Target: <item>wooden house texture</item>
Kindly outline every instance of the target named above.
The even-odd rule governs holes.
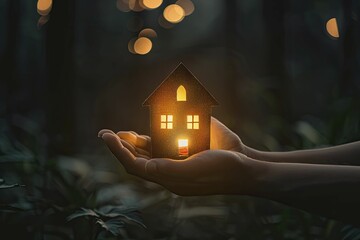
[[[210,148],[210,127],[212,106],[219,104],[214,98],[187,68],[181,62],[178,67],[172,72],[144,102],[143,105],[150,107],[150,130],[152,149],[152,157],[164,157],[176,159],[182,159],[199,152]]]

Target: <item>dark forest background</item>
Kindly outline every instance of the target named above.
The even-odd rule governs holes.
[[[35,0],[0,0],[0,239],[277,239],[360,239],[360,229],[353,226],[316,216],[266,200],[240,196],[180,197],[170,193],[159,186],[128,175],[96,135],[100,129],[129,130],[149,134],[149,110],[142,107],[142,102],[179,63],[183,62],[217,99],[220,105],[214,109],[213,115],[238,134],[246,145],[263,150],[278,151],[328,146],[360,140],[360,2],[355,0],[314,0],[310,1],[280,0],[194,0],[195,12],[169,30],[159,26],[156,20],[165,6],[175,1],[165,1],[160,8],[150,11],[124,13],[116,9],[116,0],[55,0],[47,23],[40,26]],[[152,27],[157,33],[152,50],[145,56],[129,53],[128,42],[139,33],[139,23],[144,27]],[[337,18],[340,38],[332,38],[324,26],[330,18]]]

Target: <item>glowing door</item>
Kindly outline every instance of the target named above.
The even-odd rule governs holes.
[[[180,157],[187,157],[189,155],[188,146],[188,139],[179,139],[178,142],[178,152]]]

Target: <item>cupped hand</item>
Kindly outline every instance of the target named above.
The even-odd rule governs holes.
[[[220,121],[213,117],[211,117],[211,123],[210,132],[211,130],[210,139],[210,149],[214,150],[218,149],[225,150],[229,150],[239,152],[245,154],[245,146],[242,142],[238,135],[237,135],[228,128],[222,123]]]
[[[199,195],[222,194],[249,194],[254,192],[256,183],[257,161],[249,158],[237,150],[242,150],[242,143],[238,136],[217,120],[212,117],[211,128],[211,150],[204,151],[191,156],[184,160],[176,160],[165,158],[150,158],[151,141],[150,137],[132,132],[119,132],[116,134],[109,130],[100,130],[99,135],[103,139],[111,151],[122,164],[129,173],[159,184],[171,191],[179,195]]]

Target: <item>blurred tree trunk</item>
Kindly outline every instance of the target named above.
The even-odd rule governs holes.
[[[228,91],[229,101],[231,103],[228,107],[228,111],[236,114],[235,119],[240,122],[243,116],[242,111],[243,110],[242,103],[239,98],[237,90],[241,80],[239,74],[240,69],[238,69],[238,60],[234,58],[237,56],[236,52],[239,51],[238,47],[239,43],[239,39],[237,33],[237,25],[239,24],[239,20],[238,16],[239,12],[239,3],[235,0],[228,0],[224,1],[225,7],[225,24],[224,31],[226,50],[227,54],[226,63],[226,78],[225,87]],[[238,125],[234,123],[230,123],[234,128]]]
[[[18,37],[20,19],[19,15],[20,5],[20,0],[8,0],[7,3],[8,8],[7,15],[7,20],[5,44],[5,50],[0,62],[0,67],[2,78],[1,85],[1,104],[5,104],[5,116],[8,122],[12,122],[11,121],[12,116],[16,109],[14,98],[16,90],[18,87],[18,80],[16,72],[16,51],[18,43],[19,35]]]
[[[47,29],[46,52],[46,58],[48,72],[47,93],[47,123],[49,139],[49,155],[52,156],[58,154],[71,154],[75,152],[75,117],[74,110],[75,108],[74,95],[73,58],[74,26],[75,0],[62,0],[60,1],[54,1],[54,3]]]
[[[342,78],[340,81],[340,96],[355,96],[358,94],[358,90],[356,86],[356,81],[359,81],[357,84],[360,84],[359,77],[360,77],[359,71],[360,71],[359,55],[360,27],[359,19],[360,15],[360,7],[358,1],[350,0],[342,0],[343,16],[343,30],[340,34],[340,39],[342,39],[342,62],[343,70]]]
[[[292,114],[289,93],[291,91],[285,62],[286,60],[285,21],[286,7],[289,3],[285,0],[262,0],[263,8],[263,13],[264,29],[267,46],[267,52],[266,57],[267,67],[266,72],[270,81],[271,91],[275,98],[277,109],[273,109],[275,114],[277,115],[287,123],[291,122],[293,117]],[[279,141],[284,144],[286,140],[287,131],[284,127],[279,134],[281,135]]]

